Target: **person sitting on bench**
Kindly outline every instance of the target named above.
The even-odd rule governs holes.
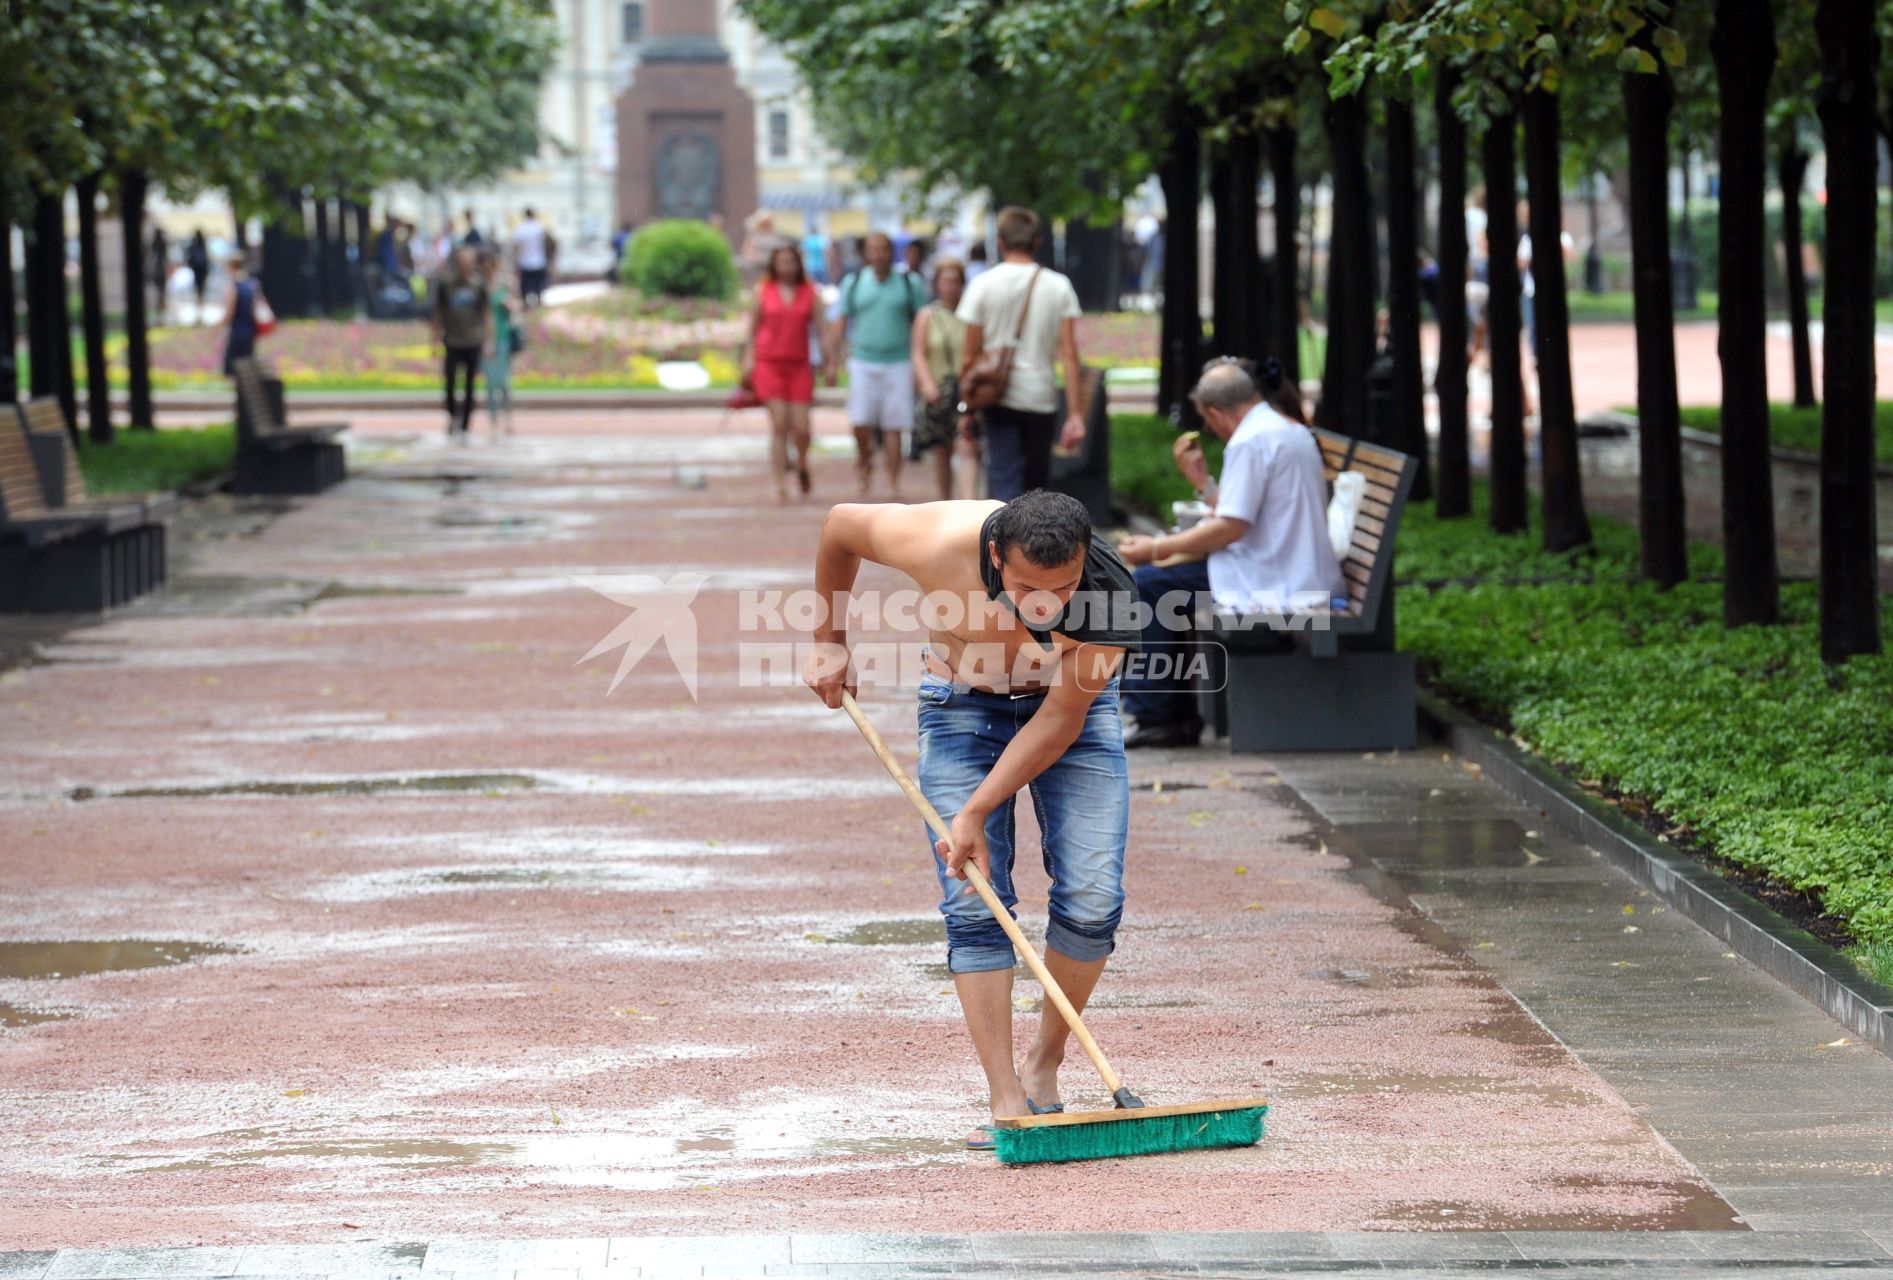
[[[1204,727],[1193,689],[1184,677],[1179,631],[1189,628],[1197,593],[1208,591],[1220,608],[1285,613],[1324,607],[1345,585],[1328,537],[1326,484],[1320,452],[1304,421],[1299,393],[1272,358],[1256,374],[1231,357],[1208,363],[1190,396],[1207,427],[1226,443],[1220,481],[1211,479],[1194,432],[1179,438],[1173,450],[1179,468],[1214,513],[1183,533],[1127,537],[1117,549],[1130,566],[1148,615],[1144,625],[1144,659],[1123,677],[1123,709],[1137,721],[1127,747],[1196,746]],[[1284,649],[1290,644],[1287,632],[1276,633]]]

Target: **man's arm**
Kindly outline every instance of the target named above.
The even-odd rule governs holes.
[[[936,849],[956,878],[965,879],[963,864],[971,859],[990,877],[990,860],[984,824],[992,813],[1057,761],[1081,734],[1091,706],[1115,672],[1125,652],[1122,648],[1082,643],[1062,657],[1054,683],[1036,711],[1003,750],[987,776],[951,822],[951,841],[936,841]]]
[[[1227,516],[1210,516],[1184,532],[1151,536],[1138,535],[1124,539],[1116,548],[1119,554],[1128,564],[1137,565],[1180,556],[1193,560],[1205,559],[1213,552],[1238,541],[1249,530],[1250,522]]]
[[[1067,317],[1061,322],[1060,353],[1064,371],[1066,399],[1068,412],[1059,443],[1066,449],[1075,448],[1085,437],[1086,401],[1076,329],[1077,321]]]
[[[970,322],[966,325],[960,374],[960,382],[963,389],[967,384],[971,371],[983,353],[983,327]]]

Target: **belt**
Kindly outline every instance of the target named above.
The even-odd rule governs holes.
[[[1017,691],[1005,691],[978,689],[971,686],[963,686],[973,691],[1014,701],[1043,696],[1049,690],[1049,686],[1043,686]],[[930,651],[923,653],[923,664],[929,673],[957,684],[962,684],[954,675],[951,668]]]

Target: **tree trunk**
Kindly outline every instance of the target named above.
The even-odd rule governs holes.
[[[1569,337],[1567,286],[1562,245],[1559,130],[1561,109],[1557,95],[1538,88],[1527,94],[1524,107],[1530,227],[1533,245],[1532,268],[1535,287],[1544,548],[1557,553],[1590,544],[1592,536],[1584,505],[1573,392]]]
[[[1421,348],[1421,302],[1419,285],[1418,190],[1412,103],[1389,93],[1385,106],[1386,132],[1389,349],[1393,363],[1391,417],[1387,433],[1390,446],[1418,459],[1419,466],[1411,491],[1412,500],[1430,501],[1432,491],[1425,420],[1425,392]]]
[[[1159,384],[1159,411],[1184,420],[1193,415],[1187,399],[1199,369],[1203,344],[1199,294],[1198,212],[1201,195],[1200,134],[1195,120],[1186,110],[1173,112],[1171,139],[1158,175],[1166,203],[1164,258],[1162,268],[1161,354]]]
[[[1872,274],[1864,270],[1827,271],[1824,280],[1824,382],[1821,467],[1820,547],[1820,605],[1822,658],[1831,663],[1882,651],[1876,546],[1875,479],[1875,312]],[[1823,72],[1818,104],[1827,159],[1829,244],[1872,245],[1877,228],[1876,43],[1872,0],[1819,0],[1815,19]]]
[[[1656,73],[1629,73],[1622,78],[1626,118],[1643,122],[1643,127],[1629,130],[1629,214],[1636,344],[1639,469],[1639,520],[1642,574],[1666,588],[1688,577],[1684,493],[1674,336],[1674,299],[1670,252],[1668,125],[1674,90],[1668,69],[1658,57]]]
[[[1236,298],[1243,288],[1253,287],[1253,280],[1246,277],[1234,245],[1236,223],[1229,146],[1223,143],[1211,146],[1207,175],[1207,188],[1213,214],[1211,257],[1211,329],[1206,354],[1227,355],[1247,354],[1239,346],[1241,325]]]
[[[1068,222],[1065,237],[1067,273],[1071,279],[1082,309],[1086,311],[1114,311],[1118,309],[1120,291],[1120,217],[1112,216],[1100,224],[1077,218]],[[356,220],[358,262],[365,261],[369,249],[363,222],[349,217],[353,207],[345,202],[342,218],[344,225]],[[1109,191],[1103,173],[1087,172],[1085,178],[1086,189],[1101,196]]]
[[[314,213],[312,249],[313,285],[311,301],[314,313],[319,316],[327,316],[336,309],[337,300],[332,295],[333,282],[328,268],[331,254],[329,206],[328,201],[318,197],[312,201]]]
[[[143,172],[126,170],[118,178],[120,216],[123,236],[126,297],[125,325],[126,329],[130,425],[135,429],[149,429],[155,426],[151,393],[145,285],[147,271],[144,223],[144,206],[147,182]]]
[[[105,320],[102,301],[97,241],[97,202],[102,175],[95,172],[80,179],[76,186],[78,206],[81,272],[82,327],[88,384],[87,403],[88,434],[93,443],[108,444],[113,440],[105,340]]]
[[[1218,353],[1258,359],[1266,355],[1262,327],[1268,290],[1262,275],[1258,231],[1257,187],[1260,163],[1260,138],[1254,133],[1236,133],[1219,149],[1209,177],[1215,214],[1212,295],[1215,323],[1213,347]]]
[[[8,196],[8,176],[0,171],[0,402],[17,400],[19,396],[17,365],[17,302],[15,294],[11,211]]]
[[[1320,407],[1322,425],[1354,437],[1373,438],[1377,425],[1370,420],[1367,373],[1374,356],[1375,234],[1368,183],[1366,145],[1367,106],[1365,85],[1353,94],[1329,101],[1325,113],[1333,172],[1333,208],[1329,271],[1328,344]]]
[[[1779,620],[1779,588],[1773,503],[1766,367],[1764,263],[1767,250],[1764,203],[1766,185],[1765,124],[1768,84],[1777,55],[1769,0],[1718,0],[1711,46],[1717,69],[1720,118],[1719,303],[1719,350],[1722,372],[1722,519],[1725,559],[1724,617],[1726,625],[1771,624]]]
[[[31,389],[34,397],[51,396],[58,400],[69,432],[75,428],[77,413],[71,354],[71,325],[69,291],[65,275],[66,257],[62,192],[38,194],[35,204],[33,263],[34,284],[29,287],[29,320],[32,343]]]
[[[1490,522],[1495,532],[1525,532],[1529,526],[1521,351],[1521,287],[1517,264],[1515,145],[1517,126],[1514,112],[1492,118],[1481,143],[1482,166],[1487,188],[1488,234],[1488,337],[1491,365],[1491,411],[1489,463],[1491,497]]]
[[[1436,516],[1463,517],[1471,511],[1467,389],[1468,320],[1465,297],[1468,251],[1464,210],[1467,192],[1466,131],[1451,102],[1458,74],[1444,68],[1436,83],[1435,107],[1440,168],[1438,218],[1439,308],[1439,355],[1435,373],[1435,388],[1439,406],[1438,467],[1434,498]]]
[[[1794,395],[1794,405],[1808,409],[1816,404],[1809,332],[1809,310],[1803,244],[1801,201],[1808,158],[1796,140],[1790,139],[1784,145],[1778,160],[1778,178],[1782,196],[1782,235],[1785,263],[1784,272],[1790,321]]]
[[[1299,262],[1297,235],[1300,218],[1295,129],[1292,125],[1269,130],[1268,145],[1274,196],[1273,218],[1275,267],[1272,293],[1273,317],[1269,339],[1270,351],[1281,363],[1285,378],[1298,387],[1301,377],[1299,354],[1300,315]]]
[[[269,180],[273,206],[263,228],[260,280],[262,290],[276,316],[284,318],[309,316],[312,308],[308,275],[308,241],[300,192],[285,185],[280,178],[272,176]]]

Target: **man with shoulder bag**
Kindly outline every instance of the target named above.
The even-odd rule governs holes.
[[[1076,329],[1081,308],[1069,278],[1036,262],[1042,227],[1034,211],[1008,206],[996,218],[1002,261],[970,282],[957,312],[967,326],[960,382],[962,415],[982,413],[992,497],[1005,502],[1048,484],[1053,441],[1072,449],[1084,440],[1086,409]],[[1055,368],[1063,363],[1068,412],[1061,431],[1057,421],[1058,393]],[[1009,339],[1008,345],[989,345],[989,338]]]

